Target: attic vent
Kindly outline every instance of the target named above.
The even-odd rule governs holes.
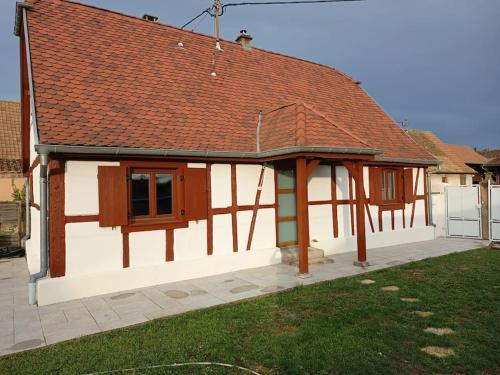
[[[158,17],[152,15],[146,14],[145,14],[141,17],[145,20],[152,22],[156,22],[158,21]]]
[[[252,39],[253,39],[251,35],[247,33],[247,30],[244,30],[244,29],[240,31],[240,35],[234,40],[238,43],[246,50],[250,50],[252,49],[252,45],[251,43]]]

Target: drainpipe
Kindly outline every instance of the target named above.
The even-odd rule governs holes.
[[[25,180],[25,235],[21,240],[22,246],[25,250],[27,248],[25,247],[26,241],[30,239],[31,228],[30,227],[30,202],[29,198],[30,196],[29,181],[29,177],[26,177]]]
[[[429,217],[429,223],[430,225],[435,227],[435,225],[433,221],[432,202],[432,194],[431,187],[432,189],[431,180],[431,173],[427,173],[426,179],[427,189],[427,193],[428,197],[427,201]]]
[[[262,123],[262,111],[259,111],[258,118],[258,122],[256,130],[256,152],[259,153],[260,151],[260,130]]]
[[[48,268],[48,246],[47,205],[47,190],[48,180],[47,182],[48,174],[48,153],[44,153],[40,155],[40,271],[35,274],[31,274],[29,278],[29,286],[28,290],[29,296],[29,304],[33,305],[37,303],[37,292],[36,288],[38,280],[47,276]]]

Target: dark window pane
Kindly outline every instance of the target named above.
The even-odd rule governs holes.
[[[149,215],[149,174],[136,173],[132,173],[131,179],[132,181],[132,216],[138,216]]]
[[[395,175],[394,171],[388,171],[387,178],[387,200],[391,200],[389,201],[395,200]]]
[[[159,215],[172,214],[172,174],[163,174],[157,173],[156,176],[157,208],[157,214]]]

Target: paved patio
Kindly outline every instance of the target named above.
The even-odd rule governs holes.
[[[27,292],[27,283],[28,275],[25,258],[0,260],[0,355],[48,345],[82,336],[145,322],[154,319],[193,310],[263,295],[286,289],[301,284],[310,284],[385,268],[427,258],[487,246],[487,241],[439,238],[435,240],[368,250],[368,259],[372,265],[364,269],[352,265],[356,256],[354,252],[339,254],[331,257],[336,262],[309,266],[312,277],[304,279],[299,278],[295,267],[282,264],[246,270],[182,282],[171,283],[140,289],[40,307],[28,305]]]

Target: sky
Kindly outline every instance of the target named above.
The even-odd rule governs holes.
[[[405,123],[407,127],[434,131],[445,143],[466,144],[479,149],[500,147],[500,0],[367,0],[366,1],[307,5],[282,5],[229,7],[221,18],[221,34],[224,39],[235,39],[241,29],[246,29],[253,37],[254,46],[302,58],[335,67],[362,83],[364,88],[397,123]],[[159,16],[159,22],[180,26],[212,4],[212,0],[79,0],[81,2],[141,17],[145,13]],[[0,0],[0,99],[19,100],[19,41],[13,34],[15,0]],[[214,35],[214,21],[209,15],[187,28],[196,27],[194,31]],[[225,3],[241,1],[242,0],[229,0]]]

